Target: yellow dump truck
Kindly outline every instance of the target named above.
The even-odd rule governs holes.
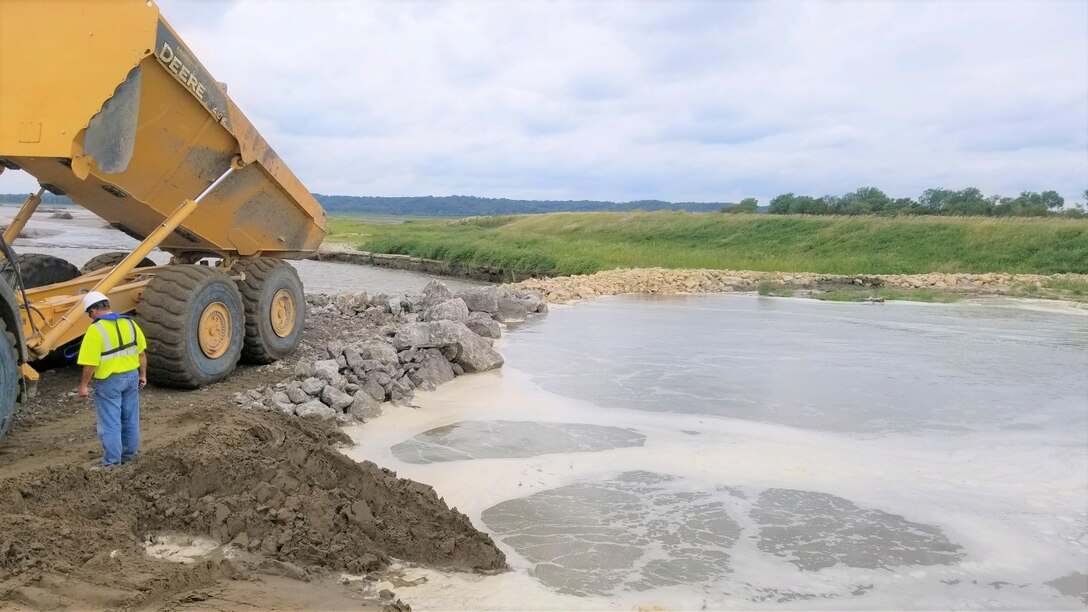
[[[91,322],[81,308],[81,295],[93,289],[109,296],[114,312],[132,313],[148,335],[148,377],[157,385],[192,389],[228,377],[239,360],[265,364],[291,354],[300,342],[306,308],[302,285],[294,268],[284,261],[314,253],[326,234],[325,211],[283,162],[165,20],[154,3],[146,0],[0,0],[0,170],[21,170],[35,177],[42,188],[30,196],[3,233],[0,301],[0,437],[8,428],[17,398],[33,396],[38,375],[32,364],[79,340]],[[135,250],[98,256],[80,269],[58,257],[14,253],[10,246],[47,192],[64,195],[141,243]],[[168,265],[157,265],[146,257],[156,247],[171,255]]]

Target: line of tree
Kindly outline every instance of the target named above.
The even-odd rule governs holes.
[[[670,202],[658,200],[643,200],[624,202],[581,200],[576,201],[526,200],[464,196],[385,197],[327,195],[314,193],[316,198],[328,212],[346,212],[363,214],[421,216],[485,216],[507,214],[539,214],[555,212],[577,212],[600,211],[624,212],[636,210],[683,210],[693,212],[713,212],[729,204],[722,202]]]
[[[509,214],[539,214],[555,212],[600,211],[623,212],[638,210],[680,210],[695,212],[751,213],[829,215],[880,215],[1011,216],[1059,216],[1088,219],[1088,189],[1083,195],[1085,201],[1067,206],[1064,198],[1054,191],[1024,192],[1015,197],[985,195],[977,188],[955,189],[928,189],[917,198],[891,198],[878,188],[864,187],[840,196],[817,197],[787,193],[772,198],[766,208],[760,207],[757,198],[745,198],[738,203],[710,202],[672,202],[657,200],[618,202],[584,200],[572,201],[524,200],[467,196],[372,197],[313,194],[326,210],[335,213],[399,216],[443,216],[458,217]],[[73,205],[67,197],[45,193],[42,202],[51,205]],[[26,194],[0,194],[0,203],[22,203]]]
[[[733,205],[726,202],[671,202],[659,200],[643,200],[624,202],[581,200],[574,201],[528,200],[466,196],[423,196],[389,197],[328,195],[313,193],[314,197],[328,212],[370,215],[405,216],[448,216],[452,217],[485,216],[507,214],[538,214],[556,212],[577,212],[600,211],[624,212],[638,210],[652,211],[661,210],[682,210],[692,212],[713,212]],[[42,199],[43,204],[58,205],[75,205],[66,197],[45,193]],[[0,203],[23,203],[27,194],[0,194]]]
[[[59,196],[48,192],[44,192],[41,197],[41,203],[49,205],[73,205],[72,201],[67,196]],[[22,204],[30,193],[12,194],[0,194],[0,203],[17,203]]]
[[[939,189],[927,189],[917,198],[891,198],[878,188],[864,187],[841,196],[815,197],[790,193],[780,195],[770,200],[767,212],[771,214],[848,215],[915,215],[1019,217],[1026,216],[1061,216],[1077,218],[1088,218],[1088,189],[1083,194],[1085,201],[1067,207],[1064,198],[1055,191],[1032,192],[1026,191],[1015,197],[994,195],[986,196],[977,188],[966,188],[961,190]],[[741,212],[734,207],[722,212]],[[754,199],[748,198],[742,203],[752,200],[751,205],[755,205]]]

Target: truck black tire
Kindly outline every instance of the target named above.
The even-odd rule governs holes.
[[[97,255],[89,260],[80,268],[80,272],[84,274],[105,268],[114,266],[127,256],[128,252],[110,252]],[[139,267],[156,266],[155,262],[146,257],[136,266]]]
[[[243,297],[245,312],[245,335],[241,358],[248,363],[267,364],[289,356],[296,350],[302,338],[306,309],[303,287],[295,268],[285,261],[272,258],[258,258],[238,261],[232,270],[244,272],[244,279],[238,281],[238,287]]]
[[[16,355],[15,338],[13,334],[7,331],[7,327],[4,321],[0,318],[0,438],[3,438],[9,427],[14,414],[14,409],[19,389],[19,367]]]
[[[17,258],[17,265],[22,277],[24,288],[28,289],[56,283],[68,281],[81,275],[77,267],[62,258],[44,254],[19,254]],[[0,266],[0,275],[7,284],[14,289],[16,287],[14,270],[6,258]]]
[[[232,279],[219,269],[197,265],[176,265],[161,271],[150,280],[140,299],[135,312],[137,321],[143,330],[147,340],[148,378],[157,385],[188,389],[197,388],[223,379],[233,372],[240,356],[244,334],[244,313],[242,297]]]

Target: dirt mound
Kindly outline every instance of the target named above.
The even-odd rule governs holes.
[[[485,571],[505,568],[505,558],[488,536],[477,531],[463,514],[451,509],[426,485],[403,479],[369,462],[356,463],[335,450],[347,437],[327,425],[270,413],[224,412],[219,406],[193,407],[178,417],[176,437],[126,466],[97,471],[85,463],[60,465],[0,481],[0,575],[12,577],[0,583],[0,597],[25,603],[36,582],[55,574],[92,580],[97,585],[110,585],[109,575],[139,594],[125,597],[125,605],[231,575],[230,563],[178,566],[172,571],[150,571],[144,565],[162,562],[143,557],[143,545],[150,534],[173,532],[205,535],[290,567],[316,568],[360,574],[383,568],[392,557],[452,569]]]

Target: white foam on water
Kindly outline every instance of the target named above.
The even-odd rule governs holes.
[[[908,521],[939,527],[951,542],[962,547],[963,559],[954,564],[870,569],[840,565],[809,572],[755,547],[759,527],[744,511],[729,514],[746,528],[737,545],[729,549],[731,574],[717,585],[663,587],[648,591],[578,597],[558,594],[529,576],[532,564],[496,537],[514,573],[483,577],[411,568],[426,583],[397,591],[414,609],[600,609],[657,606],[667,609],[829,608],[834,609],[899,608],[1083,608],[1083,602],[1042,584],[1087,566],[1088,448],[1081,432],[1021,431],[950,436],[906,435],[855,437],[721,417],[611,409],[551,394],[534,385],[528,375],[508,366],[502,370],[459,378],[434,392],[416,394],[417,407],[389,407],[381,417],[346,431],[358,445],[346,452],[357,460],[367,459],[429,485],[486,532],[480,513],[498,503],[579,482],[604,480],[635,469],[681,477],[673,486],[691,491],[713,491],[725,485],[755,492],[771,487],[828,493],[867,508],[902,516]],[[415,465],[397,461],[389,448],[424,431],[464,420],[517,420],[630,427],[647,436],[645,446],[588,453],[555,454],[519,459],[488,459]],[[790,593],[833,598],[792,599]]]

